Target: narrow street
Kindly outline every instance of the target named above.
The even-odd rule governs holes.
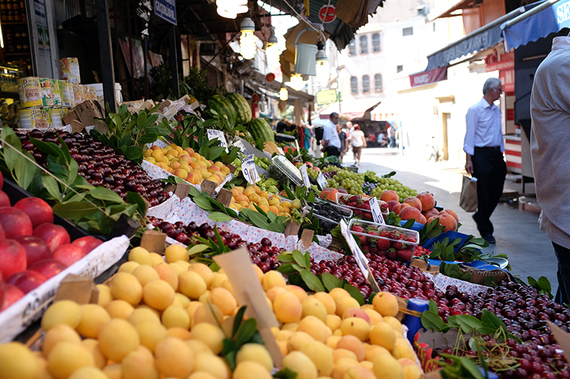
[[[526,282],[529,274],[537,279],[541,276],[546,276],[552,285],[552,293],[556,292],[557,284],[556,273],[557,263],[553,248],[549,239],[540,229],[538,223],[538,213],[535,207],[527,207],[535,212],[518,210],[524,206],[516,203],[512,204],[501,202],[496,209],[491,218],[495,228],[494,235],[498,243],[487,248],[486,253],[507,254],[514,275],[518,276]],[[378,148],[363,149],[361,164],[359,171],[373,170],[380,175],[394,171],[398,172],[394,178],[406,185],[419,191],[428,191],[434,194],[438,205],[452,209],[457,212],[461,225],[459,231],[479,237],[475,223],[471,217],[473,213],[468,213],[459,207],[459,199],[464,169],[457,164],[453,166],[446,162],[417,161],[405,156],[400,156],[398,149]],[[513,182],[508,175],[504,188],[505,193],[515,190],[522,192],[522,184]],[[354,162],[351,152],[345,157],[344,164],[350,164]],[[527,190],[531,187],[527,184]]]

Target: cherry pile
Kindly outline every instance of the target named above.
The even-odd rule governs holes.
[[[237,234],[218,228],[218,233],[220,236],[222,243],[232,250],[244,247],[248,249],[253,263],[257,265],[264,273],[270,270],[275,270],[282,264],[276,257],[285,250],[274,246],[269,238],[262,238],[259,243],[246,242]],[[216,241],[215,231],[210,224],[204,223],[198,226],[195,222],[191,222],[186,226],[180,221],[173,224],[155,217],[149,217],[149,221],[156,227],[170,237],[186,245],[198,243],[194,237],[200,237]]]
[[[155,206],[166,200],[169,196],[164,190],[164,184],[157,180],[152,180],[142,168],[129,160],[121,154],[117,154],[112,148],[94,140],[91,136],[78,133],[69,133],[62,131],[56,132],[52,131],[44,132],[35,128],[28,133],[18,132],[17,134],[21,141],[23,148],[32,154],[38,163],[44,167],[47,167],[47,154],[41,152],[30,142],[29,137],[46,142],[52,142],[59,145],[58,136],[62,138],[69,150],[72,158],[78,163],[78,173],[94,186],[101,186],[113,190],[124,199],[129,191],[137,192],[147,200],[151,206]]]

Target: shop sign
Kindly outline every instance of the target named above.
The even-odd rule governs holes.
[[[434,83],[444,80],[447,80],[447,66],[441,67],[428,71],[411,75],[409,76],[410,82],[410,87],[416,87]]]
[[[161,18],[168,22],[172,23],[173,25],[177,25],[176,4],[176,0],[155,0],[154,5],[154,10],[156,15]]]
[[[505,70],[500,70],[499,73],[499,79],[501,80],[504,93],[505,92],[514,92],[515,88],[514,77],[514,66],[513,68]]]
[[[336,14],[335,7],[331,5],[323,5],[319,11],[319,19],[324,23],[328,23],[333,22],[336,18]]]
[[[337,94],[336,90],[332,89],[334,90],[325,90],[317,92],[316,97],[317,104],[322,105],[333,103],[337,101]]]

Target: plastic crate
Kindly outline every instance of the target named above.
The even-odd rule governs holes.
[[[348,221],[349,220],[353,217],[353,211],[347,207],[328,201],[317,198],[316,198],[314,202],[315,203],[307,203],[312,207],[314,206],[311,204],[328,204],[333,207],[340,214],[342,218]],[[333,219],[329,215],[313,210],[313,214],[318,214],[325,217]],[[339,218],[338,223],[340,220]]]
[[[416,248],[419,244],[419,234],[417,231],[393,226],[360,220],[352,219],[348,226],[351,233],[360,240],[361,247],[364,253],[378,254],[383,255],[393,260],[406,261],[410,260]],[[361,226],[365,232],[359,232],[351,230],[355,226]],[[386,236],[368,234],[372,229],[379,234],[386,232]]]
[[[354,196],[358,198],[359,203],[365,204],[369,202],[371,198],[365,197],[358,195],[353,195],[337,192],[335,195],[335,199],[336,203],[343,207],[350,209],[353,213],[353,215],[367,221],[374,221],[371,211],[369,210],[357,207],[351,206],[343,202],[343,199],[348,199]],[[386,217],[389,213],[389,209],[388,211],[386,207],[384,210],[381,206],[381,212],[383,217]],[[380,199],[379,204],[380,206]]]

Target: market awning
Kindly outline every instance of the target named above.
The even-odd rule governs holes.
[[[370,111],[376,107],[383,100],[376,98],[374,99],[366,99],[352,100],[333,103],[324,108],[318,112],[321,119],[328,119],[331,113],[335,112],[343,116],[347,116],[351,119],[360,118],[370,118]]]
[[[392,121],[398,118],[399,102],[396,97],[393,97],[385,99],[371,110],[371,119],[375,121]]]
[[[472,8],[475,4],[475,0],[458,0],[456,2],[443,12],[434,18],[433,17],[432,21],[436,19],[443,18],[458,16],[462,15],[460,14],[455,14],[454,12],[468,8]]]
[[[467,55],[479,52],[495,45],[503,41],[501,25],[506,22],[518,16],[544,2],[543,0],[535,3],[518,8],[473,32],[457,41],[435,52],[428,56],[428,64],[426,71],[432,70],[436,68],[449,65],[452,61]]]
[[[535,8],[507,22],[502,26],[507,50],[518,47],[545,37],[552,33],[556,33],[562,29],[570,27],[570,0],[548,0]]]

